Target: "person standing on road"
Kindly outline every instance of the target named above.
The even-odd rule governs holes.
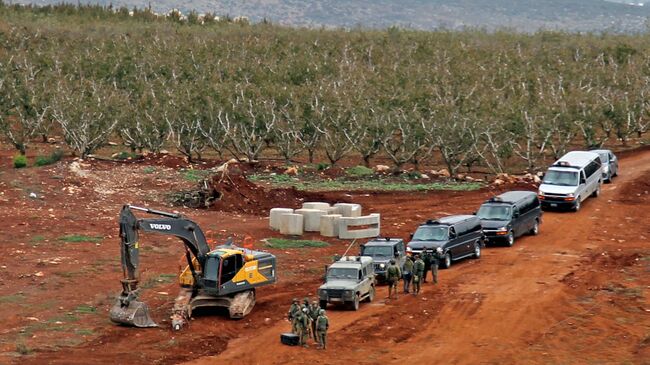
[[[432,281],[434,285],[438,283],[438,270],[440,262],[442,252],[442,248],[438,247],[435,252],[432,253],[430,262],[430,266],[432,273]]]
[[[421,259],[419,254],[416,254],[415,257],[414,267],[413,286],[414,290],[413,294],[418,295],[420,291],[420,284],[424,273],[425,265],[423,260]]]
[[[309,336],[310,326],[310,320],[308,314],[308,308],[302,308],[302,310],[298,312],[297,321],[298,334],[300,342],[298,343],[304,347],[308,347],[307,340]]]
[[[412,279],[413,269],[413,262],[410,256],[407,256],[403,265],[402,270],[403,285],[404,293],[408,294],[409,293],[410,285]]]
[[[428,271],[430,270],[432,255],[432,251],[430,250],[425,249],[422,254],[422,259],[424,263],[425,266],[424,271],[422,278],[421,283],[426,283],[427,281]]]
[[[391,258],[389,267],[387,269],[387,279],[389,287],[388,290],[389,290],[388,297],[389,299],[392,298],[392,293],[395,293],[396,300],[398,296],[397,284],[401,276],[401,270],[396,264],[395,260]]]
[[[314,340],[318,343],[317,330],[317,319],[319,315],[321,309],[320,306],[317,301],[312,301],[311,305],[309,308],[309,316],[311,320],[311,329],[312,335]]]
[[[326,349],[326,341],[327,331],[329,327],[329,320],[325,313],[325,309],[319,309],[319,315],[316,321],[316,325],[318,348]]]
[[[297,318],[300,311],[301,311],[298,299],[293,297],[292,304],[288,313],[288,318],[291,323],[291,331],[294,335],[298,333],[297,324]]]

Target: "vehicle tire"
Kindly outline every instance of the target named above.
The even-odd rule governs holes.
[[[474,256],[472,256],[476,259],[479,259],[481,256],[481,243],[482,242],[479,241],[475,242],[474,252]]]
[[[372,303],[375,297],[375,288],[376,287],[372,286],[371,287],[368,294],[367,301]]]
[[[511,230],[508,235],[506,240],[506,244],[508,247],[512,247],[514,245],[515,239],[514,232]]]
[[[580,210],[581,206],[580,197],[576,197],[576,202],[573,208],[574,213],[575,212],[578,212]]]
[[[618,171],[616,170],[612,176],[613,177],[617,177],[618,175]]]
[[[539,221],[540,220],[536,219],[534,225],[531,230],[529,234],[534,236],[539,234]]]
[[[600,194],[601,186],[600,183],[596,190],[592,193],[592,197],[596,197],[595,198],[599,196]]]
[[[446,253],[442,261],[442,267],[443,269],[447,269],[450,268],[451,264],[452,264],[451,255],[450,253]]]
[[[604,183],[609,184],[612,182],[612,176],[611,172],[610,172],[607,177],[604,181]]]
[[[320,300],[320,308],[322,309],[326,309],[328,302],[327,300]]]
[[[357,311],[359,308],[360,302],[360,298],[359,294],[356,294],[354,299],[351,303],[350,301],[350,306],[352,310]]]

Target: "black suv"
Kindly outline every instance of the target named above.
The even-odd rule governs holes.
[[[360,256],[369,256],[373,258],[374,264],[374,271],[377,279],[381,281],[386,280],[386,272],[390,259],[395,259],[397,265],[401,268],[403,265],[406,259],[405,245],[402,239],[396,238],[380,238],[378,237],[361,246]]]
[[[441,218],[436,220],[429,220],[425,223],[419,226],[412,236],[407,248],[407,252],[413,254],[420,253],[424,250],[435,250],[442,248],[442,259],[441,267],[446,268],[451,266],[452,261],[458,260],[472,256],[476,258],[480,258],[484,238],[481,223],[478,217],[473,215],[458,215]]]
[[[529,233],[533,235],[537,235],[539,231],[539,227],[542,213],[539,200],[535,192],[527,191],[510,191],[490,199],[483,204],[476,214],[481,221],[485,235],[489,243],[495,243],[499,242],[504,243],[508,246],[512,246],[516,237]]]

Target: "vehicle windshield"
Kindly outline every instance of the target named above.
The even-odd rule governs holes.
[[[412,240],[419,241],[443,241],[448,240],[448,227],[444,226],[420,226],[416,231],[413,236]]]
[[[393,255],[393,248],[389,246],[365,246],[363,249],[362,253],[364,256],[379,257],[377,256],[388,257],[392,257]]]
[[[577,171],[567,171],[549,170],[545,175],[542,182],[543,184],[563,186],[577,186],[579,180]]]
[[[601,163],[607,163],[608,161],[608,153],[606,152],[600,152],[598,153],[600,157]]]
[[[478,211],[477,214],[478,217],[483,220],[509,220],[511,217],[511,207],[503,205],[482,205]]]
[[[357,279],[358,277],[358,270],[353,268],[331,268],[328,270],[327,277],[329,279]]]

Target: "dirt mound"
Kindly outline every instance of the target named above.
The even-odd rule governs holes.
[[[194,208],[205,208],[227,212],[245,213],[255,215],[267,215],[271,209],[276,207],[299,208],[305,200],[328,201],[323,194],[304,192],[300,191],[293,187],[284,189],[274,189],[268,190],[249,181],[242,170],[235,168],[229,168],[216,173],[209,178],[199,183],[198,189],[176,193],[171,196],[171,200],[178,205]]]

